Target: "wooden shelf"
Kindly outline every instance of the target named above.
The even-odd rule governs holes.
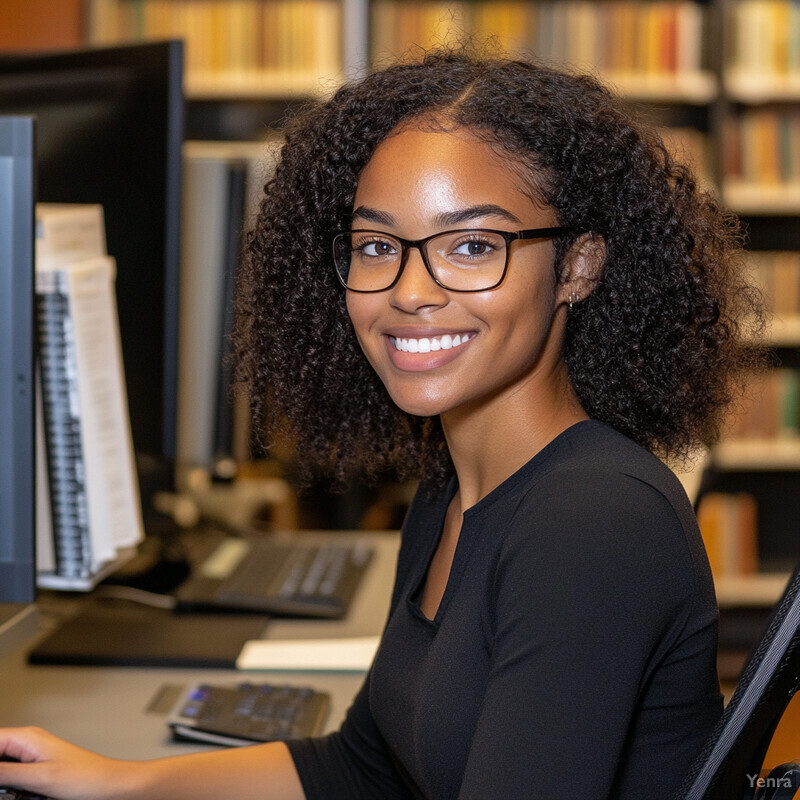
[[[796,347],[800,348],[800,315],[783,318],[773,318],[770,325],[766,338],[766,344],[779,347]]]
[[[779,600],[790,577],[789,573],[758,573],[753,575],[739,576],[725,576],[715,580],[715,586],[718,604],[721,607],[749,606],[756,607],[771,607]]]
[[[718,96],[718,83],[714,74],[708,71],[655,74],[623,72],[607,72],[602,74],[603,79],[625,96],[634,99],[653,102],[685,103],[695,105],[704,105],[713,101]]]
[[[717,468],[730,471],[734,470],[757,471],[800,470],[800,438],[790,438],[771,440],[734,440],[724,441],[715,446],[712,452],[712,462]]]
[[[321,77],[316,73],[308,73],[293,71],[280,72],[266,71],[249,71],[196,74],[188,72],[185,78],[185,91],[188,98],[197,100],[204,99],[208,100],[312,98],[324,97],[333,93],[341,83],[341,76]]]
[[[756,184],[735,180],[728,179],[723,182],[722,193],[725,204],[736,213],[755,216],[762,215],[792,216],[800,214],[800,182],[781,184]]]
[[[189,71],[185,79],[187,96],[191,99],[207,99],[220,100],[242,98],[324,97],[334,92],[342,82],[341,74],[321,77],[316,73],[291,71],[282,73],[257,71],[206,73],[193,73]],[[645,75],[626,73],[607,73],[602,76],[604,81],[626,97],[640,101],[678,103],[702,105],[712,102],[718,95],[718,84],[713,74],[706,72],[680,74]]]
[[[779,348],[800,348],[800,314],[795,316],[780,318],[774,317],[769,321],[762,337],[754,339],[752,343],[756,347]]]
[[[749,73],[736,68],[729,68],[725,73],[724,78],[725,94],[729,99],[749,104],[761,104],[769,102],[793,102],[800,101],[800,73],[771,74],[767,73]]]

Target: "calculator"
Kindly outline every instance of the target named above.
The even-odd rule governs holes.
[[[175,739],[196,741],[225,746],[241,746],[255,743],[300,738],[321,734],[330,706],[330,696],[313,688],[271,683],[247,682],[233,685],[194,684],[184,692],[168,717],[168,724]]]

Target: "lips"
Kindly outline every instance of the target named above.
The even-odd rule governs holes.
[[[394,367],[402,372],[424,372],[441,368],[458,358],[465,349],[464,346],[476,338],[478,332],[469,330],[441,332],[431,328],[426,329],[409,327],[397,328],[384,331],[387,354]]]

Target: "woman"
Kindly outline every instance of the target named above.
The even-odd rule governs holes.
[[[341,481],[361,470],[374,477],[388,467],[423,480],[406,521],[390,615],[376,660],[340,731],[328,737],[138,763],[113,761],[73,747],[37,730],[0,731],[0,748],[23,764],[0,764],[0,781],[72,800],[111,798],[455,798],[483,800],[671,797],[722,709],[715,669],[717,616],[710,573],[690,505],[671,472],[653,454],[677,459],[713,435],[735,374],[747,361],[739,320],[755,306],[738,273],[736,227],[651,134],[635,126],[617,101],[594,81],[523,63],[440,51],[417,64],[394,66],[349,87],[293,123],[249,247],[249,266],[239,294],[246,318],[239,335],[242,374],[251,382],[254,416],[267,437],[289,433],[304,464],[327,465]]]

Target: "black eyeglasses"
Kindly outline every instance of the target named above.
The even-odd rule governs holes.
[[[359,230],[340,232],[333,238],[333,257],[337,275],[342,285],[350,291],[367,293],[385,291],[397,283],[407,262],[409,250],[414,247],[419,250],[426,269],[437,284],[447,290],[459,292],[477,292],[490,290],[501,284],[507,272],[510,246],[514,240],[551,238],[569,231],[564,227],[548,227],[511,232],[489,229],[471,229],[446,231],[417,240],[408,240],[379,231]]]

